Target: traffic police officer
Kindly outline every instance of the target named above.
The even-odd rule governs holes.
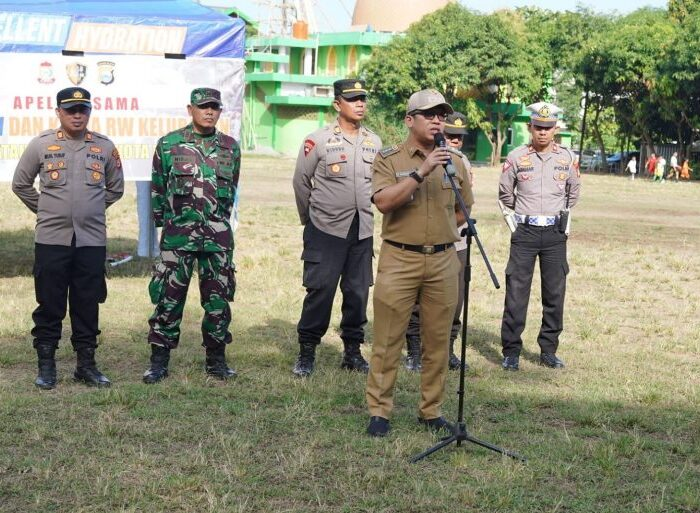
[[[338,114],[336,121],[307,136],[300,150],[296,163],[293,185],[300,221],[304,225],[302,258],[304,262],[303,279],[306,294],[297,328],[300,351],[293,370],[294,375],[305,377],[313,373],[316,348],[329,327],[334,296],[339,282],[343,298],[340,328],[344,347],[344,353],[341,368],[366,372],[368,366],[361,353],[360,346],[364,340],[364,327],[367,323],[366,310],[370,287],[372,283],[373,217],[370,200],[371,186],[371,165],[377,152],[382,146],[378,136],[362,125],[366,112],[367,91],[363,80],[345,79],[334,82],[335,99],[332,105]]]
[[[465,221],[450,183],[442,168],[451,157],[446,148],[435,147],[434,135],[443,130],[446,117],[454,110],[436,90],[424,90],[413,94],[408,101],[405,122],[409,132],[407,140],[401,144],[380,151],[374,163],[372,180],[373,202],[383,214],[382,239],[374,297],[374,340],[366,391],[370,420],[367,431],[372,436],[385,436],[390,428],[389,418],[393,407],[393,393],[404,337],[413,306],[418,301],[420,306],[422,351],[421,396],[418,422],[434,430],[452,428],[441,415],[447,369],[450,331],[457,303],[459,263],[454,246],[459,237],[457,227]],[[466,205],[470,207],[473,201],[467,170],[460,159],[453,159],[456,170],[455,180]]]
[[[452,325],[449,350],[448,366],[450,370],[459,369],[461,363],[459,358],[454,352],[454,343],[461,331],[461,318],[464,295],[464,268],[466,264],[466,241],[460,234],[460,239],[454,244],[460,263],[458,300]],[[444,127],[444,132],[447,144],[462,161],[469,174],[470,183],[473,187],[473,176],[470,162],[466,156],[460,151],[467,131],[466,117],[461,112],[455,112],[447,116]],[[421,371],[420,322],[420,307],[416,304],[411,315],[406,335],[407,348],[406,369],[412,371]],[[468,226],[466,223],[458,228],[459,234]]]
[[[198,272],[201,302],[204,312],[201,328],[206,355],[205,373],[219,379],[234,377],[237,373],[226,364],[225,347],[233,340],[230,332],[231,312],[229,302],[233,300],[236,285],[232,258],[234,246],[231,218],[240,171],[240,149],[235,139],[215,129],[222,110],[221,92],[210,88],[199,88],[192,91],[187,109],[193,121],[183,128],[169,133],[159,140],[153,157],[152,180],[152,210],[156,226],[162,227],[160,261],[155,267],[149,291],[155,310],[149,321],[150,329],[148,337],[152,352],[149,369],[144,374],[143,381],[150,384],[158,382],[167,376],[170,351],[178,345],[182,317],[189,285],[195,264]]]
[[[105,209],[122,197],[124,185],[119,152],[107,137],[87,129],[91,113],[91,94],[83,88],[72,87],[58,91],[56,113],[60,122],[58,129],[44,131],[30,142],[20,159],[13,178],[12,190],[30,210],[36,214],[34,281],[38,306],[32,315],[35,325],[32,332],[37,353],[39,370],[35,385],[43,389],[52,389],[57,385],[55,355],[61,336],[62,324],[68,302],[72,329],[71,343],[77,354],[77,366],[74,378],[91,386],[106,387],[112,383],[96,368],[95,351],[97,345],[99,304],[105,301],[107,292],[104,271],[106,252],[106,226]],[[39,192],[33,187],[37,174],[39,178]]]
[[[560,334],[563,328],[563,312],[567,274],[569,269],[566,252],[568,209],[576,205],[580,191],[580,175],[574,164],[573,151],[555,144],[554,139],[560,109],[549,103],[541,102],[528,106],[531,113],[529,127],[531,142],[512,151],[504,163],[500,180],[498,197],[507,208],[514,210],[517,227],[511,238],[510,256],[506,269],[506,293],[501,332],[504,370],[516,371],[519,367],[519,357],[522,347],[522,334],[525,324],[535,260],[539,256],[541,280],[543,313],[538,340],[541,349],[540,364],[552,368],[561,368],[565,365],[556,355]]]

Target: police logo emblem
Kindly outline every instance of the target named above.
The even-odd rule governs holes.
[[[462,127],[463,125],[463,123],[461,119],[457,118],[454,122],[454,125],[458,127]]]
[[[50,178],[53,180],[57,180],[59,177],[59,172],[54,170],[50,174]]]
[[[49,162],[49,164],[48,162],[46,166],[48,171],[53,170],[54,166],[54,164]]]
[[[85,78],[87,69],[85,65],[76,62],[67,65],[66,68],[67,75],[70,81],[76,86],[82,83]],[[80,97],[82,99],[82,93]]]
[[[545,104],[540,108],[538,112],[539,116],[544,117],[546,118],[550,116],[551,112],[549,106]]]
[[[569,174],[561,172],[563,173],[559,173],[558,178],[558,180],[566,180],[568,177],[568,175]]]
[[[114,71],[115,63],[108,61],[99,61],[97,65],[98,76],[101,83],[105,85],[108,85],[114,82]]]
[[[354,87],[356,89],[360,89],[362,88],[362,84],[359,82],[355,82]]]
[[[39,75],[37,79],[38,82],[44,84],[50,84],[54,83],[56,79],[55,80],[52,63],[45,61],[40,64],[39,71]]]
[[[95,170],[92,174],[92,177],[94,181],[100,181],[102,174],[96,171]]]
[[[57,167],[63,169],[61,168],[65,168],[65,162],[63,161],[59,161],[57,165]]]
[[[338,164],[333,164],[330,169],[331,169],[331,172],[336,173],[338,173],[340,170],[340,165]]]

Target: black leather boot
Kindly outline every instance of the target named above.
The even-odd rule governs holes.
[[[362,355],[360,349],[361,341],[343,341],[344,345],[344,352],[343,359],[341,363],[341,368],[346,370],[362,372],[363,373],[368,373],[369,369],[369,365]]]
[[[81,381],[89,386],[102,387],[107,387],[111,386],[110,380],[97,369],[95,359],[95,348],[93,347],[79,349],[77,352],[77,367],[74,373],[74,377],[77,381]]]
[[[421,342],[419,337],[411,336],[406,337],[407,347],[407,355],[405,363],[405,368],[410,371],[416,372],[420,372],[422,368],[421,357]]]
[[[451,340],[450,343],[449,355],[448,366],[450,370],[456,370],[460,368],[461,361],[458,356],[454,353],[454,348],[455,340]],[[468,364],[465,361],[465,369],[469,368]]]
[[[143,374],[143,382],[147,384],[154,384],[162,380],[168,376],[168,367],[170,356],[170,349],[153,344],[151,344],[150,368]]]
[[[36,346],[36,348],[38,359],[38,375],[35,381],[36,386],[44,390],[50,390],[55,388],[57,381],[55,358],[55,347],[42,344]]]
[[[300,342],[300,351],[296,361],[292,373],[299,377],[308,377],[313,372],[314,368],[316,344],[312,342]]]
[[[231,378],[235,378],[237,375],[235,370],[229,367],[226,362],[225,351],[226,346],[223,343],[214,348],[206,347],[206,361],[205,370],[208,375],[224,380]]]

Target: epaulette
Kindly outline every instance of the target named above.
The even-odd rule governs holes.
[[[107,136],[104,135],[97,132],[93,132],[91,131],[92,137],[95,138],[106,140],[109,140]]]
[[[378,152],[383,158],[385,158],[398,152],[399,150],[399,145],[395,145],[390,147],[384,148]]]

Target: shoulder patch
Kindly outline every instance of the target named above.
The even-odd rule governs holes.
[[[304,156],[306,157],[312,151],[315,146],[315,142],[311,139],[306,139],[304,142],[303,146],[304,150]]]
[[[397,145],[393,145],[395,146],[384,148],[379,151],[380,155],[385,158],[398,152],[399,150],[399,146]]]

